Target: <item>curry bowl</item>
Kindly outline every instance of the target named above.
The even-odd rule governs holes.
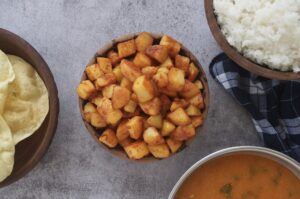
[[[273,186],[269,191],[275,190],[284,183],[287,186],[281,194],[287,193],[287,196],[283,196],[280,198],[297,198],[299,195],[300,178],[300,164],[291,158],[281,153],[264,147],[246,146],[238,146],[224,149],[213,153],[205,157],[197,162],[186,171],[175,185],[168,198],[171,199],[179,199],[184,198],[182,194],[187,194],[187,191],[189,191],[188,195],[185,195],[185,198],[196,198],[200,197],[193,192],[195,190],[186,190],[195,186],[200,190],[200,186],[204,183],[211,187],[219,183],[221,186],[216,189],[216,195],[212,196],[210,194],[210,198],[229,198],[233,195],[238,198],[236,187],[241,187],[244,180],[256,182],[258,184],[263,181],[265,185],[271,184],[269,185]],[[286,170],[288,176],[293,177],[294,182],[291,186],[296,186],[296,193],[295,190],[287,192],[288,182],[283,179],[279,179],[286,174],[281,170]],[[238,170],[244,168],[243,162],[251,161],[249,169],[245,167],[246,173],[240,176],[238,174]],[[243,195],[244,198],[258,196],[253,190],[249,190]],[[204,175],[208,176],[208,166],[212,173],[217,173],[214,179],[205,179]],[[273,166],[267,167],[262,161],[268,161],[268,163],[274,164],[275,171],[272,170]],[[236,167],[232,166],[229,162],[234,159],[229,158],[236,158]],[[267,190],[266,187],[259,187],[257,191],[261,193]],[[230,179],[227,183],[227,179],[222,182],[220,180],[220,176]],[[266,178],[263,173],[267,173],[272,176],[270,178]],[[199,175],[200,172],[206,170],[206,174]],[[234,175],[229,172],[229,168],[233,171]],[[206,187],[207,192],[213,190]],[[265,196],[261,198],[269,198]],[[264,169],[262,165],[266,166]],[[218,172],[220,168],[221,173]]]
[[[49,96],[49,111],[41,126],[35,132],[33,135],[17,144],[15,154],[15,161],[14,165],[13,170],[10,176],[0,183],[0,187],[6,186],[16,181],[24,176],[35,167],[45,154],[49,147],[56,130],[58,120],[59,106],[58,94],[56,85],[52,74],[47,64],[43,59],[39,53],[27,42],[23,39],[15,34],[4,29],[0,29],[0,49],[5,53],[15,55],[20,57],[32,65],[35,69],[43,81],[47,89]]]

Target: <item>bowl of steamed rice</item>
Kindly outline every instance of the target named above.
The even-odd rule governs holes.
[[[58,110],[58,104],[57,89],[50,70],[42,58],[34,48],[24,40],[18,36],[4,29],[0,29],[0,169],[0,187],[5,186],[21,178],[34,167],[46,152],[54,135],[57,126]]]
[[[251,72],[258,75],[273,79],[286,80],[291,80],[300,79],[300,5],[300,1],[296,0],[255,0],[251,1],[245,0],[205,0],[205,9],[208,23],[214,37],[220,46],[230,58],[242,67]]]

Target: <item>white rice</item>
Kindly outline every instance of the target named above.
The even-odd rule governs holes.
[[[289,71],[300,72],[300,0],[214,0],[214,8],[222,31],[229,43],[245,56],[253,61],[271,68],[283,71]]]

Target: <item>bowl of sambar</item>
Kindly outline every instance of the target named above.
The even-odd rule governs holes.
[[[197,162],[185,172],[176,184],[170,194],[168,199],[205,199],[209,198],[218,199],[254,199],[258,198],[295,199],[300,199],[300,164],[289,157],[279,152],[267,148],[250,146],[241,146],[228,148],[218,151],[207,156]]]

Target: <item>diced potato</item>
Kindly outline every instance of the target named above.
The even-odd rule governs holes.
[[[160,96],[161,104],[161,108],[160,112],[162,116],[165,116],[169,110],[171,105],[171,102],[168,96],[163,94]]]
[[[144,131],[143,136],[143,138],[146,143],[150,145],[155,145],[164,143],[164,139],[163,138],[157,130],[157,129],[153,127],[149,127]]]
[[[204,101],[202,96],[201,93],[198,93],[197,95],[193,97],[188,100],[190,103],[190,104],[194,105],[199,108],[202,109],[204,108]]]
[[[121,66],[121,71],[124,77],[125,77],[132,82],[134,82],[138,77],[142,75],[140,68],[136,66],[133,62],[132,62],[124,59],[121,61],[120,68]]]
[[[194,83],[198,88],[198,89],[202,90],[203,89],[203,85],[201,81],[200,80],[196,80]]]
[[[79,97],[85,100],[87,100],[90,96],[96,92],[96,90],[94,84],[89,80],[85,80],[81,82],[77,88],[77,93]]]
[[[162,128],[161,132],[162,136],[169,136],[171,133],[172,132],[175,130],[176,126],[167,120],[165,120],[164,119]]]
[[[127,125],[130,137],[136,140],[139,140],[137,139],[141,138],[143,130],[143,125],[144,121],[142,117],[140,116],[134,116],[134,117],[130,119],[127,123]]]
[[[106,126],[107,125],[105,121],[98,112],[93,112],[95,113],[91,113],[91,122],[90,120],[91,125],[95,127],[96,128],[102,128]]]
[[[149,150],[145,142],[141,141],[137,141],[135,142],[130,144],[124,147],[124,149],[126,153],[130,159],[134,159],[137,160],[149,155]]]
[[[103,73],[112,73],[112,64],[110,59],[108,58],[101,57],[97,57],[97,62],[99,66],[99,67]]]
[[[126,139],[119,141],[119,143],[123,148],[133,143],[135,141],[129,137],[126,138]]]
[[[176,55],[175,60],[175,67],[176,67],[186,72],[187,73],[189,69],[189,67],[190,59],[187,57],[179,55]]]
[[[174,67],[174,65],[171,58],[169,57],[165,60],[166,61],[159,66],[165,68],[171,69],[170,68]]]
[[[168,57],[168,50],[165,46],[159,45],[155,45],[148,47],[145,52],[148,56],[152,58],[162,64],[163,63],[165,62]]]
[[[115,65],[120,62],[121,58],[119,57],[118,53],[112,50],[108,52],[107,55],[107,56],[110,60],[113,65]]]
[[[129,102],[131,95],[130,91],[126,88],[119,86],[115,86],[113,90],[112,99],[112,104],[114,109],[119,109],[123,107]]]
[[[175,131],[172,132],[171,137],[172,138],[175,140],[180,141],[184,141],[190,139],[195,136],[196,133],[195,128],[192,124],[185,126],[181,126],[177,127]]]
[[[148,145],[148,148],[151,154],[156,158],[165,158],[169,157],[170,153],[169,149],[167,145],[168,144],[162,143],[164,144],[154,145]]]
[[[196,116],[191,118],[192,120],[192,125],[196,128],[202,125],[203,123],[203,116],[202,115],[200,116]]]
[[[183,141],[178,141],[171,138],[168,138],[166,141],[167,144],[171,150],[172,153],[176,153],[181,147],[183,143],[181,142]]]
[[[158,73],[163,73],[168,74],[169,73],[169,69],[167,68],[162,67],[158,68],[158,72],[157,70]]]
[[[103,143],[110,148],[114,148],[118,145],[118,141],[116,136],[113,130],[111,129],[106,129],[101,135],[99,138],[99,141]]]
[[[127,78],[123,77],[120,83],[120,86],[125,88],[129,90],[129,91],[133,91],[132,90],[133,83],[129,80]]]
[[[116,66],[114,69],[113,67],[113,71],[112,71],[114,75],[115,75],[118,82],[122,82],[121,81],[123,77],[123,74],[122,74],[120,65]]]
[[[100,92],[99,94],[98,92],[98,94],[94,96],[89,99],[91,103],[95,104],[97,107],[101,102],[103,97]]]
[[[153,39],[151,35],[148,33],[144,32],[140,34],[139,34],[135,40],[136,47],[138,52],[144,52],[146,49],[147,48],[152,45],[153,41]]]
[[[157,73],[158,69],[157,67],[153,66],[148,66],[142,69],[142,73],[148,78],[150,79],[151,78]]]
[[[171,68],[168,74],[168,77],[169,85],[168,85],[170,90],[177,91],[181,91],[183,89],[185,82],[185,75],[183,70],[174,67],[172,68]]]
[[[122,118],[123,114],[122,111],[118,110],[115,110],[110,113],[108,115],[106,120],[107,122],[108,123],[112,125],[116,125]]]
[[[157,72],[153,77],[154,82],[155,82],[158,87],[163,88],[167,86],[168,84],[168,73],[162,72]]]
[[[84,118],[87,122],[90,122],[91,120],[91,115],[92,113],[96,113],[97,111],[96,107],[90,102],[86,103],[88,104],[85,104],[83,108]]]
[[[127,125],[128,120],[124,119],[126,120],[121,121],[117,128],[116,135],[117,138],[119,142],[124,140],[129,137],[129,133]]]
[[[113,109],[112,103],[110,99],[103,97],[97,108],[97,110],[102,117],[103,117],[106,122],[113,125],[114,124],[118,123],[118,122],[122,117],[123,114],[122,113],[120,110],[117,110]]]
[[[116,87],[116,84],[112,84],[107,86],[106,86],[102,89],[102,93],[103,97],[110,98],[108,99],[112,98],[113,92],[114,91],[114,87]]]
[[[118,42],[117,46],[119,57],[122,58],[132,55],[132,54],[136,53],[136,47],[135,42],[133,39],[125,42],[119,43]]]
[[[133,86],[133,90],[137,96],[139,102],[146,102],[150,100],[154,97],[155,92],[154,91],[153,85],[152,85],[151,81],[144,76],[139,76],[134,82]]]
[[[161,102],[159,98],[157,97],[153,98],[152,100],[142,103],[139,104],[142,110],[147,114],[152,116],[155,115],[159,114],[159,113],[161,109]]]
[[[199,108],[194,105],[190,104],[192,105],[188,105],[190,106],[185,110],[188,115],[191,116],[198,116],[202,115],[202,114]]]
[[[137,105],[137,103],[135,101],[131,100],[129,100],[128,104],[124,106],[124,110],[129,113],[134,113],[136,109]]]
[[[191,119],[190,118],[187,114],[183,108],[179,108],[174,111],[168,114],[167,117],[167,118],[172,121],[171,122],[175,124],[180,126],[184,126],[189,124],[191,123]]]
[[[191,98],[195,96],[199,93],[200,93],[200,91],[196,85],[188,80],[186,80],[185,83],[183,90],[180,92],[181,93],[179,94],[185,98]]]
[[[98,78],[103,75],[103,73],[100,69],[99,65],[97,64],[93,64],[91,65],[86,67],[85,71],[87,76],[89,80],[93,81],[97,79]]]
[[[188,72],[188,77],[189,81],[193,82],[194,81],[195,81],[199,73],[199,69],[196,67],[194,63],[190,63],[189,69]]]
[[[160,43],[160,45],[163,45],[167,47],[168,49],[169,55],[172,57],[174,57],[180,52],[181,46],[176,40],[171,37],[167,35],[164,35],[161,40]]]
[[[147,123],[150,124],[148,125],[159,129],[162,128],[162,124],[163,124],[162,120],[162,116],[159,114],[160,115],[151,116],[147,119]]]
[[[149,66],[151,66],[152,61],[151,60],[148,56],[143,53],[137,53],[133,61],[134,64],[139,67],[142,68]]]
[[[116,79],[117,80],[115,75],[112,73],[109,73],[105,74],[98,78],[97,79],[95,82],[95,85],[97,90],[101,90],[102,88],[111,84],[112,84],[116,83]]]
[[[185,109],[187,106],[188,108],[189,102],[184,99],[181,99],[175,98],[171,105],[170,110],[172,112],[176,110],[177,108],[181,108]]]

